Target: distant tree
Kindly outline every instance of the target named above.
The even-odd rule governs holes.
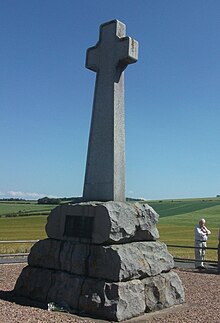
[[[55,198],[44,197],[37,200],[38,204],[49,204],[56,205],[68,203],[74,204],[75,203],[79,203],[83,201],[82,197],[71,197]]]
[[[2,198],[4,199],[0,199],[0,201],[3,201],[14,202],[12,201],[16,202],[20,202],[21,201],[22,202],[27,200],[20,198]]]
[[[144,199],[140,198],[136,198],[126,197],[126,201],[130,202],[128,201],[133,202],[137,202],[146,201]]]
[[[55,205],[71,203],[72,204],[79,203],[83,201],[83,198],[81,197],[70,197],[54,198],[44,197],[37,200],[38,204],[57,204]]]
[[[38,199],[38,204],[49,204],[56,205],[60,204],[61,200],[62,199],[56,198],[52,198],[45,197]]]

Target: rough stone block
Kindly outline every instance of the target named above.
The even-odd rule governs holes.
[[[149,205],[136,203],[135,204],[119,202],[106,202],[104,203],[89,202],[85,203],[82,203],[70,205],[65,205],[59,206],[52,211],[48,217],[48,221],[46,227],[47,236],[54,239],[69,241],[86,243],[103,244],[125,243],[133,241],[152,241],[159,238],[159,234],[156,226],[159,216]]]
[[[154,276],[172,269],[174,265],[173,258],[168,252],[165,244],[160,242],[135,242],[123,245],[114,245],[104,246],[98,245],[76,244],[69,242],[60,241],[52,239],[45,239],[37,243],[32,247],[31,252],[28,258],[28,262],[31,266],[35,266],[59,270],[65,271],[73,274],[84,275],[90,277],[103,279],[109,281],[124,281],[132,279],[141,278],[148,276]]]
[[[146,312],[150,312],[154,311],[159,310],[183,303],[185,298],[184,290],[180,278],[175,272],[171,271],[170,272],[161,274],[156,276],[147,278],[142,280],[145,287]]]
[[[37,242],[31,249],[31,251],[28,257],[28,264],[32,266],[60,270],[80,275],[86,275],[86,267],[88,262],[88,258],[90,251],[91,246],[87,244],[78,244],[52,239],[45,239]]]
[[[172,272],[161,274],[153,277],[149,277],[142,280],[136,279],[131,281],[121,282],[108,282],[98,279],[92,279],[85,277],[47,269],[35,268],[28,266],[22,272],[16,284],[15,289],[16,294],[40,301],[46,304],[50,302],[54,302],[58,304],[66,304],[73,312],[101,318],[109,320],[120,321],[141,315],[145,312],[153,311],[175,305],[180,304],[184,301],[184,291],[180,280],[176,274]]]
[[[82,313],[88,314],[88,313],[92,316],[103,318],[108,320],[119,321],[124,320],[141,315],[145,312],[146,305],[145,304],[144,286],[140,280],[133,280],[128,282],[114,283],[107,283],[103,281],[89,279],[85,281],[79,303],[79,311]]]
[[[34,267],[26,266],[22,271],[15,285],[15,290],[19,295],[45,303],[47,303],[47,298],[48,292],[50,288],[52,285],[52,275],[53,271],[45,269],[36,268]]]
[[[143,314],[145,310],[144,286],[140,280],[133,280],[132,282],[120,283],[107,283],[101,280],[91,279],[81,276],[72,275],[68,273],[45,269],[35,268],[28,266],[22,272],[15,286],[15,294],[39,301],[46,305],[50,302],[54,302],[58,304],[65,304],[72,312],[93,316],[110,320],[119,321]],[[45,279],[49,277],[49,284]],[[38,288],[35,287],[37,284]]]
[[[78,304],[81,293],[81,290],[84,283],[85,278],[81,276],[75,275],[74,276],[61,271],[52,271],[52,279],[53,283],[50,287],[47,294],[47,303],[51,302],[55,302],[54,301],[60,305],[65,304],[70,308],[74,310],[78,309]]]

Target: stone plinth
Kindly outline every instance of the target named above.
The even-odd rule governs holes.
[[[126,281],[132,279],[142,279],[146,277],[158,275],[162,272],[170,271],[174,265],[173,258],[168,252],[165,244],[158,242],[136,242],[125,244],[104,246],[100,245],[84,244],[79,244],[51,239],[46,239],[38,242],[34,245],[28,258],[28,263],[33,267],[37,267],[47,268],[64,271],[73,274],[87,276],[91,278],[104,279],[108,281]]]
[[[97,244],[106,244],[123,243],[137,241],[151,241],[159,238],[159,234],[156,226],[159,216],[149,205],[137,203],[134,204],[122,202],[105,202],[103,203],[91,202],[69,205],[65,205],[59,206],[52,211],[48,218],[46,229],[47,234],[50,238],[68,241],[77,242]]]
[[[15,289],[16,294],[37,300],[46,304],[54,302],[65,307],[71,312],[109,320],[120,321],[141,315],[146,312],[154,311],[182,303],[184,299],[184,291],[180,280],[176,273],[172,272],[174,264],[172,256],[168,252],[165,244],[155,240],[159,236],[156,226],[158,215],[152,208],[147,205],[112,202],[104,203],[83,203],[72,205],[63,205],[53,210],[49,216],[46,227],[49,238],[38,242],[32,247],[28,260],[28,266],[24,268],[16,284]]]
[[[54,302],[58,304],[67,304],[70,309],[75,313],[84,314],[109,320],[120,321],[144,314],[146,312],[158,310],[182,303],[184,300],[184,292],[179,278],[176,273],[172,272],[164,273],[154,276],[145,278],[141,280],[135,279],[124,282],[110,282],[100,279],[94,279],[87,277],[76,275],[72,275],[63,271],[60,271],[27,266],[23,271],[15,287],[16,292],[23,296],[31,298],[44,303]]]

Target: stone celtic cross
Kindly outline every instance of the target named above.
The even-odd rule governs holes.
[[[126,26],[118,20],[114,20],[103,24],[100,27],[99,40],[95,47],[88,48],[86,59],[86,67],[91,70],[97,73],[94,97],[93,108],[89,141],[83,195],[85,201],[93,200],[100,201],[125,201],[125,141],[124,118],[124,71],[128,64],[136,63],[138,56],[138,42],[129,37],[125,37],[126,31]]]

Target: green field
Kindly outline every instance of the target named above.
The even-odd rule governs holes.
[[[160,240],[167,244],[191,246],[194,246],[194,228],[195,226],[201,218],[205,218],[207,226],[212,232],[208,240],[208,247],[217,247],[218,243],[218,232],[220,224],[220,198],[209,198],[207,199],[198,199],[176,200],[151,201],[147,203],[152,206],[156,210],[160,216],[158,226],[160,236]],[[169,248],[169,250],[174,256],[192,258],[194,257],[194,249],[185,249]],[[217,251],[207,250],[206,253],[206,259],[217,260]]]
[[[0,240],[36,240],[41,239],[46,237],[45,229],[44,228],[47,220],[47,216],[50,212],[57,205],[43,205],[39,204],[35,201],[0,201]],[[28,252],[32,244],[28,243],[16,244],[11,243],[9,244],[0,244],[0,253],[11,253]]]
[[[212,233],[208,241],[208,247],[217,247],[218,241],[218,231],[220,223],[220,198],[207,198],[205,199],[164,200],[162,201],[148,201],[147,203],[153,207],[160,215],[159,221],[157,226],[160,234],[160,240],[168,244],[193,246],[194,242],[194,228],[200,218],[205,218],[207,222],[207,226]],[[11,217],[0,217],[0,240],[32,240],[45,238],[46,234],[44,229],[47,219],[47,215],[38,215],[33,216],[33,214],[42,214],[47,213],[56,206],[40,205],[33,203],[29,204],[11,203],[4,203],[0,202],[0,216],[4,214],[21,214],[21,211],[23,216]],[[0,253],[16,252],[20,252],[29,250],[30,244],[15,245],[15,244],[4,245],[0,244]],[[194,249],[183,249],[169,248],[169,250],[174,256],[194,258]],[[206,250],[207,259],[217,260],[217,251]]]
[[[46,238],[45,225],[47,221],[47,216],[41,216],[29,216],[2,218],[0,218],[0,241],[15,240],[35,240],[42,239]],[[28,243],[17,244],[9,243],[11,244],[0,244],[0,253],[10,253],[29,252],[30,248],[32,244]]]
[[[45,205],[37,204],[37,202],[33,201],[21,201],[17,202],[0,201],[0,217],[8,216],[15,216],[36,215],[48,215],[51,210],[56,206],[54,205]]]

